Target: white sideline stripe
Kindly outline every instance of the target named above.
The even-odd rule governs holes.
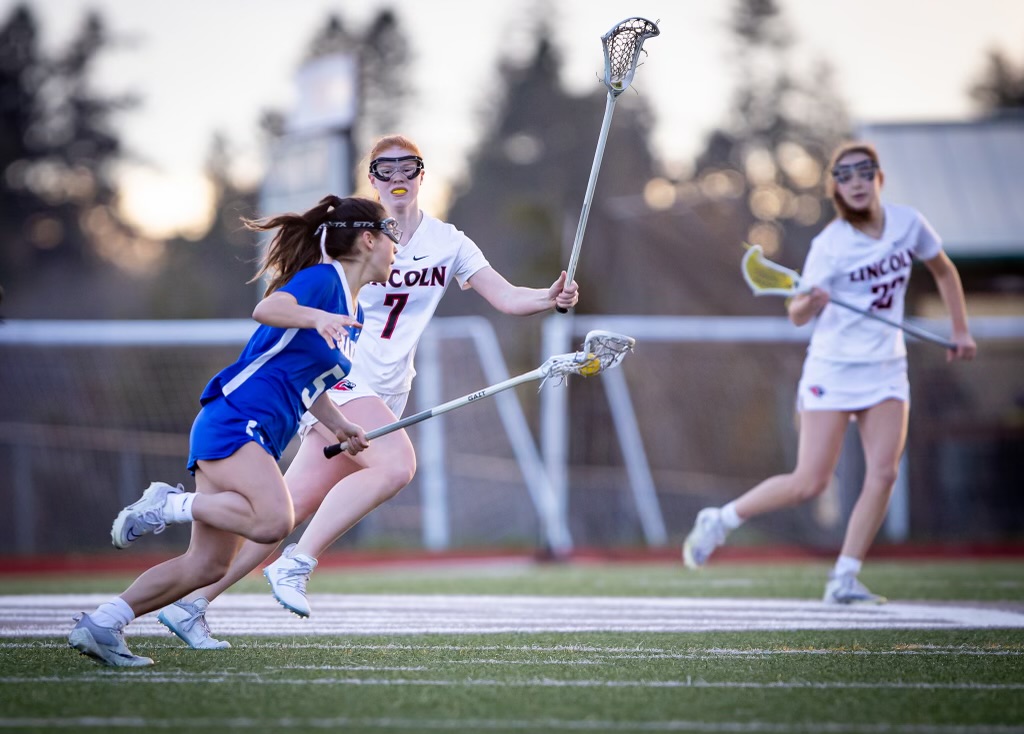
[[[217,636],[478,634],[528,632],[666,632],[799,630],[1024,628],[1024,613],[985,607],[895,603],[879,606],[842,607],[809,600],[670,597],[581,597],[465,595],[367,595],[313,594],[313,617],[303,620],[284,612],[268,594],[227,594],[215,601],[207,616]],[[0,637],[64,636],[70,631],[72,614],[90,610],[111,596],[105,594],[0,596]],[[153,613],[142,616],[126,629],[127,635],[168,635]]]
[[[37,677],[15,676],[0,677],[0,684],[17,685],[91,683],[101,682],[106,685],[173,684],[207,684],[244,679],[247,685],[290,686],[320,685],[381,686],[532,688],[628,688],[661,689],[691,688],[698,689],[809,690],[939,690],[1024,691],[1024,683],[944,683],[893,681],[833,681],[829,682],[797,681],[708,681],[690,676],[683,680],[606,680],[531,678],[520,680],[506,680],[482,678],[367,678],[345,677],[295,678],[268,679],[259,673],[222,671],[214,673],[192,673],[183,671],[150,673],[140,670],[129,676],[108,672]]]
[[[668,659],[708,661],[730,657],[757,658],[773,656],[942,656],[1015,657],[1024,656],[1024,650],[1017,649],[950,647],[919,645],[915,649],[893,650],[871,650],[836,648],[780,649],[725,649],[709,648],[687,653],[672,653],[656,648],[648,649],[582,646],[440,645],[373,645],[336,643],[285,643],[262,642],[258,643],[237,643],[232,646],[239,649],[337,650],[459,652],[570,652],[585,653],[612,660],[651,660]],[[66,649],[66,642],[0,642],[0,650],[15,649]],[[504,663],[539,664],[547,661],[506,661],[476,658],[445,661],[451,663]],[[141,650],[168,648],[169,644],[142,641],[135,644]],[[567,664],[580,664],[579,660],[563,662]],[[583,661],[590,665],[598,662]]]
[[[152,728],[186,730],[221,729],[244,730],[311,729],[352,730],[385,729],[474,731],[515,729],[530,731],[562,730],[573,731],[635,731],[672,732],[676,731],[762,733],[853,734],[857,733],[880,734],[1011,734],[1020,731],[1020,727],[1013,725],[994,725],[862,724],[831,722],[775,723],[742,721],[711,722],[678,720],[660,721],[608,721],[557,719],[514,720],[494,719],[464,719],[460,720],[383,718],[303,718],[291,717],[275,720],[239,718],[191,718],[159,719],[136,717],[0,718],[0,728],[26,729],[33,728],[126,728],[139,729]]]
[[[493,658],[446,659],[445,664],[500,665],[557,665],[570,666],[601,665],[611,661],[627,660],[642,661],[668,660],[713,661],[731,657],[738,657],[759,659],[774,656],[934,656],[1019,657],[1024,655],[1023,650],[979,649],[958,649],[925,651],[911,650],[878,650],[809,649],[803,650],[710,650],[704,652],[684,653],[611,653],[589,652],[599,659],[547,660],[505,660]],[[394,646],[377,646],[314,644],[293,644],[283,645],[238,643],[232,646],[238,649],[265,649],[374,650],[385,651],[399,649]],[[484,646],[478,647],[436,646],[407,646],[403,648],[437,652],[446,651],[483,650],[514,652],[555,652],[559,650]],[[66,649],[66,643],[34,643],[0,642],[0,650],[13,649]],[[165,643],[138,642],[132,646],[141,651],[152,651],[178,645],[173,642]],[[343,669],[336,666],[324,666],[315,669]],[[364,669],[355,665],[344,669]],[[417,667],[406,670],[424,670]]]

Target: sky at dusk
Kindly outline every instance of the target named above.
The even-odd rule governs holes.
[[[238,174],[247,181],[258,181],[266,164],[256,124],[263,109],[287,110],[295,98],[294,74],[312,39],[332,12],[339,14],[350,31],[359,31],[380,8],[392,7],[411,39],[413,62],[408,72],[416,94],[399,129],[421,143],[432,179],[423,189],[424,208],[439,207],[450,183],[465,173],[466,154],[480,137],[483,111],[493,94],[498,58],[522,58],[533,52],[530,17],[549,7],[563,61],[563,83],[575,93],[599,88],[603,65],[600,36],[619,21],[637,15],[658,21],[662,35],[644,44],[649,54],[632,87],[649,101],[656,115],[653,145],[672,173],[685,170],[709,131],[724,120],[734,86],[731,37],[725,26],[733,3],[722,0],[552,0],[548,4],[521,0],[362,0],[359,4],[322,0],[180,0],[158,3],[147,0],[35,0],[29,3],[41,21],[44,45],[50,49],[65,44],[90,8],[101,11],[111,30],[126,42],[104,56],[94,80],[104,94],[135,92],[143,98],[142,106],[118,119],[123,140],[139,160],[121,171],[128,214],[154,237],[202,226],[209,199],[201,171],[214,132],[226,133],[238,158]],[[1017,0],[778,0],[795,40],[794,59],[798,64],[825,59],[835,70],[838,95],[846,101],[855,122],[966,119],[978,113],[967,91],[985,69],[987,52],[999,48],[1019,65],[1024,63],[1024,2]],[[15,2],[0,0],[0,13],[6,18]],[[595,144],[601,121],[595,118],[593,133]]]

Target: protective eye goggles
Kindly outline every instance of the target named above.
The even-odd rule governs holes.
[[[320,224],[316,231],[317,236],[328,227],[380,230],[390,239],[396,244],[400,243],[402,232],[396,219],[389,217],[379,221],[327,221]]]
[[[861,179],[868,182],[872,182],[879,168],[877,164],[871,160],[866,160],[854,164],[838,165],[832,169],[831,174],[837,183],[844,184],[852,180],[855,174]]]
[[[370,164],[369,173],[379,180],[389,182],[397,174],[402,174],[406,180],[411,180],[425,168],[421,157],[412,155],[394,158],[384,157],[376,158]]]

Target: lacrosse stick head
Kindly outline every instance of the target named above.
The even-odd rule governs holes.
[[[644,41],[649,38],[660,35],[660,31],[656,23],[641,17],[633,17],[619,23],[602,36],[605,64],[604,83],[612,96],[616,97],[628,88],[635,73]]]
[[[793,296],[800,292],[800,278],[797,272],[773,262],[765,258],[761,245],[751,245],[744,243],[747,249],[742,259],[741,266],[741,272],[746,282],[756,296],[766,295]]]
[[[618,365],[633,348],[636,339],[619,333],[601,330],[592,330],[586,336],[582,349],[578,352],[550,357],[541,368],[544,373],[544,380],[554,378],[561,382],[570,374],[580,375],[586,377],[592,376]]]

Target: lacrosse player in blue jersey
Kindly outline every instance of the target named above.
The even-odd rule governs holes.
[[[356,299],[362,286],[388,278],[402,232],[380,203],[364,198],[327,197],[305,214],[287,214],[245,224],[252,230],[276,230],[259,274],[271,277],[265,297],[252,313],[260,324],[237,360],[210,380],[200,399],[202,407],[192,427],[187,467],[195,476],[196,492],[154,481],[138,501],[121,510],[111,529],[113,545],[122,549],[146,534],[162,532],[168,524],[192,523],[192,536],[188,552],[145,571],[125,592],[79,618],[68,639],[73,648],[105,665],[124,667],[152,665],[152,659],[134,655],[123,642],[123,628],[137,616],[155,610],[223,577],[245,538],[258,543],[276,543],[294,529],[294,505],[277,461],[297,430],[302,412],[310,410],[330,434],[349,444],[351,456],[369,446],[362,428],[341,414],[325,392],[350,372],[354,345],[360,333],[362,312]]]
[[[418,146],[405,136],[391,135],[379,139],[370,152],[367,180],[390,215],[397,219],[403,233],[394,267],[388,276],[362,290],[360,297],[366,311],[363,337],[352,373],[329,391],[330,398],[351,418],[370,430],[392,422],[403,413],[415,373],[413,364],[416,347],[450,283],[476,292],[503,314],[528,315],[574,306],[578,299],[576,282],[565,283],[565,272],[548,288],[514,286],[490,266],[477,244],[455,227],[420,210],[418,196],[424,176],[424,163]],[[404,429],[376,439],[371,448],[354,458],[324,459],[323,448],[335,441],[315,415],[306,414],[300,434],[304,439],[286,474],[299,523],[316,513],[297,544],[291,545],[264,571],[280,604],[303,617],[309,615],[305,584],[321,553],[372,510],[395,495],[411,481],[416,469],[415,451]],[[220,649],[230,644],[212,637],[204,616],[209,602],[262,563],[277,549],[277,543],[246,542],[228,573],[222,579],[163,609],[158,619],[194,649]]]
[[[956,268],[944,252],[939,237],[920,213],[906,206],[881,203],[883,176],[876,150],[868,144],[854,142],[840,147],[833,156],[828,187],[838,216],[812,242],[800,280],[813,288],[792,298],[787,307],[790,320],[798,326],[816,320],[798,389],[800,424],[797,465],[793,472],[768,478],[731,503],[701,510],[683,546],[684,563],[691,568],[703,566],[728,533],[750,518],[812,499],[824,492],[837,466],[846,429],[851,419],[857,422],[867,467],[862,488],[849,519],[841,551],[827,582],[823,601],[832,604],[880,604],[886,599],[869,591],[857,578],[864,560],[884,520],[905,444],[909,406],[909,386],[904,331],[829,302],[832,297],[900,323],[913,259],[922,261],[935,281],[952,321],[952,338],[947,360],[975,358],[976,346],[968,327],[964,293]]]

